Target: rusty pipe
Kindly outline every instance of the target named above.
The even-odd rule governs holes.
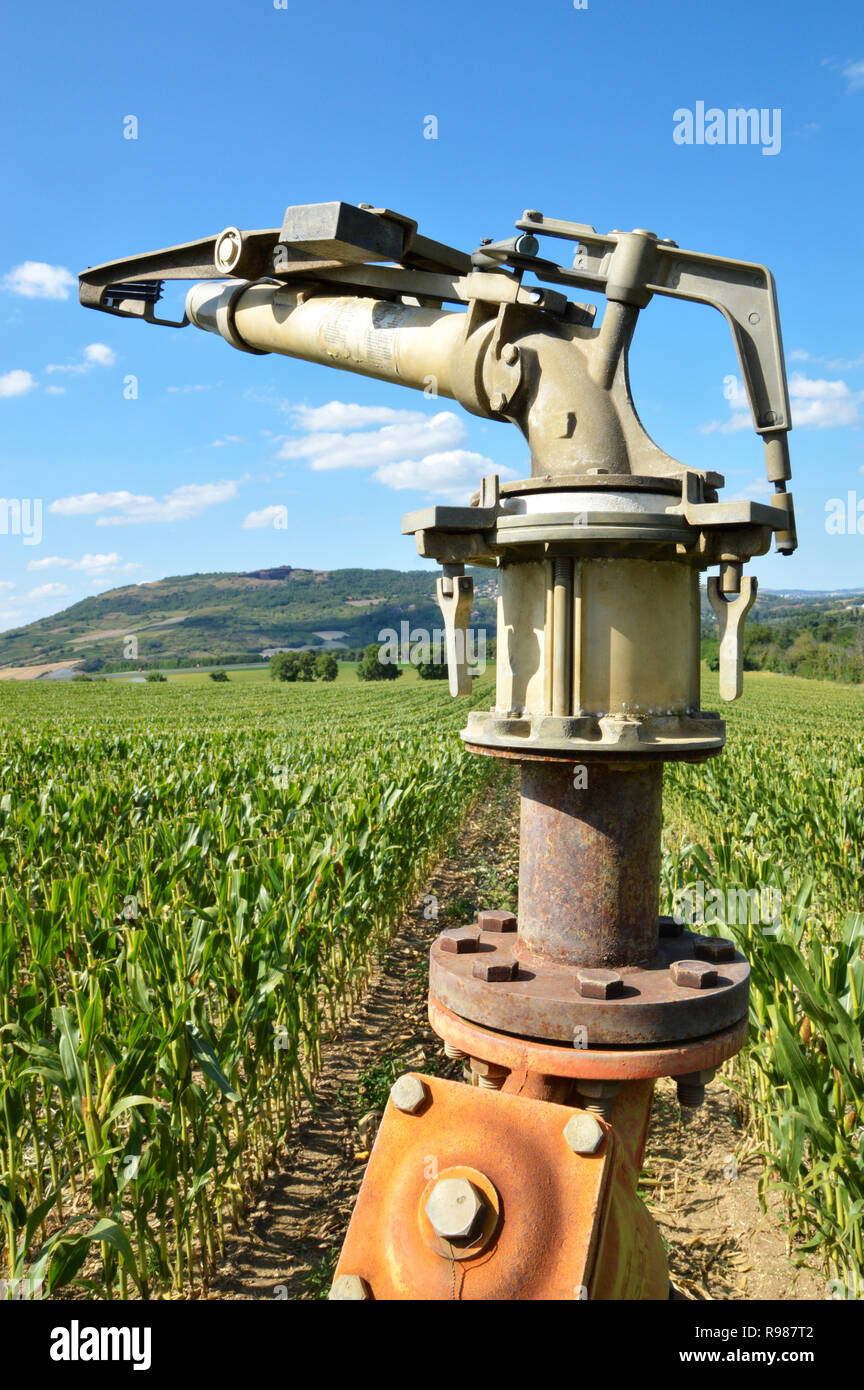
[[[519,899],[519,939],[530,951],[551,960],[592,968],[614,968],[648,961],[657,949],[662,809],[662,763],[650,763],[619,768],[609,763],[593,762],[581,768],[565,764],[524,763],[522,767]]]

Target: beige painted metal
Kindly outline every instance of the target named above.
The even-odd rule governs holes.
[[[739,698],[743,689],[743,641],[744,621],[757,596],[757,578],[745,575],[740,581],[740,592],[731,599],[724,598],[718,578],[711,576],[707,582],[708,598],[718,619],[720,633],[719,656],[719,691],[721,699],[728,702]]]
[[[576,582],[572,558],[507,565],[500,570],[497,711],[507,717],[529,714],[624,716],[635,720],[652,715],[686,714],[699,708],[698,632],[699,596],[698,572],[681,562],[599,558],[576,560]]]

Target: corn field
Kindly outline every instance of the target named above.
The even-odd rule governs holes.
[[[495,764],[462,754],[457,734],[466,710],[435,683],[278,688],[237,685],[0,685],[0,1203],[4,1275],[97,1298],[201,1296],[213,1266],[268,1167],[275,1165],[320,1067],[322,1043],[345,1017],[434,853],[446,846]],[[858,693],[810,681],[750,674],[742,703],[730,710],[727,754],[700,766],[667,767],[663,911],[672,910],[681,887],[698,881],[724,891],[774,888],[783,906],[779,922],[727,913],[713,929],[734,937],[752,962],[752,1044],[727,1070],[765,1157],[764,1188],[780,1191],[791,1243],[817,1253],[843,1286],[860,1289],[864,1274],[861,1227],[864,1202],[863,915],[859,915],[864,857],[864,727]],[[491,681],[482,681],[470,703],[490,704]],[[714,677],[707,677],[704,705],[718,708]]]
[[[781,1192],[788,1233],[794,1249],[817,1252],[826,1269],[853,1298],[864,1288],[862,1217],[864,1210],[864,1060],[861,1041],[864,1022],[864,901],[864,725],[861,693],[819,682],[749,674],[742,702],[728,711],[729,741],[726,755],[701,766],[668,766],[665,784],[666,817],[672,822],[664,863],[665,910],[672,911],[677,888],[697,882],[719,888],[728,906],[740,904],[749,890],[754,908],[764,889],[773,889],[782,908],[777,921],[758,912],[728,912],[713,930],[733,938],[751,961],[751,1046],[728,1066],[730,1083],[740,1093],[766,1165],[762,1188]],[[703,704],[718,709],[714,679],[709,676]]]
[[[210,1268],[268,1165],[274,1164],[320,1065],[322,1038],[343,1019],[432,855],[452,835],[494,764],[462,755],[456,732],[465,714],[438,685],[309,688],[137,686],[109,683],[58,687],[0,685],[0,1124],[2,1131],[0,1174],[4,1273],[53,1294],[71,1284],[90,1297],[156,1297],[205,1292]],[[490,704],[488,681],[473,698]]]

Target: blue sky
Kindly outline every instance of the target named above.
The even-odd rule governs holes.
[[[776,275],[796,426],[790,438],[801,547],[792,560],[769,556],[753,565],[763,587],[820,589],[864,585],[864,535],[826,532],[826,502],[853,492],[864,501],[864,339],[860,242],[864,129],[864,22],[852,1],[691,4],[684,0],[594,0],[467,6],[444,0],[436,5],[244,2],[60,5],[12,8],[5,22],[0,101],[5,215],[0,223],[0,452],[5,496],[43,501],[42,538],[0,533],[0,629],[18,625],[108,587],[188,572],[278,565],[419,567],[412,540],[399,536],[400,514],[498,468],[526,476],[528,451],[515,427],[469,417],[459,405],[286,358],[245,356],[191,327],[176,333],[80,309],[73,277],[86,265],[217,232],[225,225],[278,226],[287,204],[339,199],[389,206],[416,219],[426,234],[471,250],[482,237],[504,238],[525,207],[608,228],[648,227],[688,248],[769,264]],[[725,473],[728,495],[762,496],[762,448],[727,381],[738,372],[731,337],[719,313],[658,297],[641,316],[630,361],[635,398],[645,425],[662,447],[688,464]],[[715,108],[752,107],[781,112],[779,147],[676,144],[673,113],[701,102]],[[138,139],[123,138],[127,116],[137,117]],[[438,139],[423,138],[429,115],[437,118]],[[123,395],[129,376],[137,378],[137,399]]]

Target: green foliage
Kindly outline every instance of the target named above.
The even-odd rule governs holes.
[[[209,673],[211,680],[218,683],[223,683],[228,682],[229,678],[227,674],[223,669]]]
[[[157,670],[152,670],[147,672],[145,679],[147,683],[158,683],[167,681],[167,677],[161,672]]]
[[[316,676],[323,681],[328,683],[336,680],[338,673],[338,663],[335,657],[329,653],[322,653],[317,658],[315,668]]]
[[[741,706],[725,708],[730,740],[725,755],[699,766],[667,765],[664,792],[665,813],[687,826],[687,837],[665,854],[663,878],[667,912],[680,885],[697,881],[719,888],[729,903],[729,891],[774,888],[782,901],[781,922],[741,921],[738,911],[715,929],[734,938],[751,962],[751,1043],[731,1065],[731,1081],[745,1101],[767,1165],[765,1183],[782,1192],[788,1224],[803,1249],[815,1250],[840,1281],[864,1280],[864,1168],[860,1149],[864,1130],[864,1062],[861,1039],[864,1028],[864,918],[859,913],[864,862],[864,752],[860,696],[813,682],[749,676]],[[717,692],[712,680],[705,704]]]
[[[420,678],[426,680],[447,680],[449,673],[448,666],[446,660],[442,660],[438,662],[433,661],[417,663],[417,670]]]
[[[269,671],[271,679],[286,682],[293,682],[298,679],[299,665],[299,654],[295,652],[276,653],[270,658]]]
[[[73,1284],[96,1298],[205,1291],[207,1275],[268,1169],[282,1161],[301,1102],[316,1083],[323,1039],[340,1026],[429,863],[493,768],[492,760],[464,758],[456,735],[465,713],[437,686],[301,685],[287,704],[279,687],[236,682],[224,693],[207,682],[143,692],[135,683],[99,682],[73,700],[65,685],[0,684],[0,1256],[10,1277],[38,1274],[52,1293]],[[476,702],[488,705],[492,686],[487,681]]]
[[[379,660],[379,644],[371,643],[365,647],[363,657],[358,666],[357,675],[360,680],[368,682],[393,681],[402,675],[401,669],[393,662],[383,662]]]

